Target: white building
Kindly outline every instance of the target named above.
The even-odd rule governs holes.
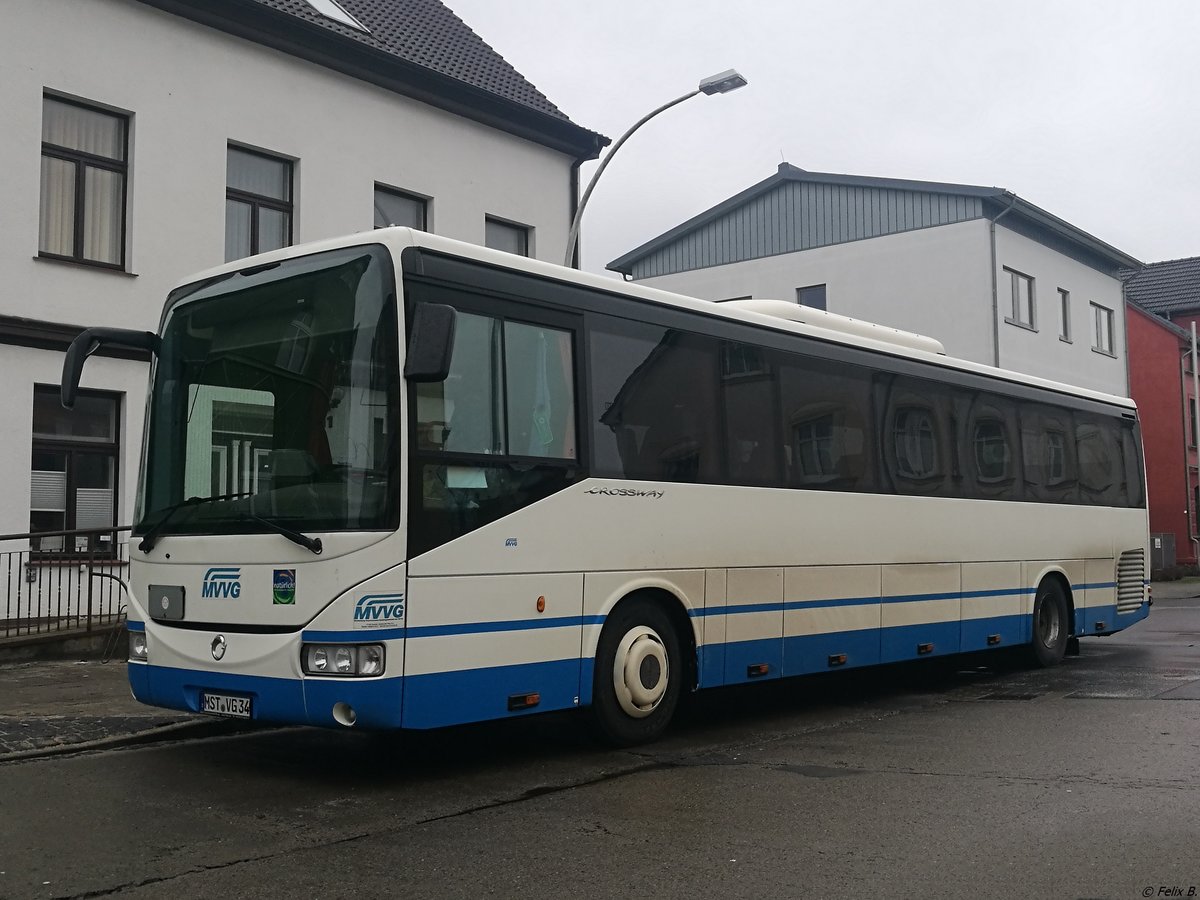
[[[0,303],[1,454],[9,461],[0,491],[0,533],[128,524],[140,447],[147,364],[134,353],[94,359],[84,371],[85,396],[73,415],[61,409],[56,396],[64,349],[82,326],[100,325],[155,330],[167,291],[186,274],[257,251],[387,224],[404,224],[549,260],[561,260],[575,205],[578,165],[597,156],[607,139],[574,124],[438,0],[7,0],[0,35]]]
[[[754,297],[792,300],[834,312],[932,336],[942,342],[950,355],[1126,396],[1128,389],[1124,301],[1118,270],[1141,265],[1135,259],[1004,189],[808,172],[784,163],[775,175],[611,262],[607,267],[652,286],[712,300]]]

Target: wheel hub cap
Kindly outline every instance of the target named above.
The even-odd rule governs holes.
[[[669,682],[669,668],[666,650],[661,638],[653,629],[645,626],[638,626],[631,629],[620,641],[614,660],[613,681],[616,696],[621,709],[627,714],[635,718],[643,718],[651,714],[665,696]]]

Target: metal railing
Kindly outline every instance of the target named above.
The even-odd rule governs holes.
[[[116,528],[0,535],[0,584],[6,592],[0,612],[0,638],[32,636],[70,630],[93,630],[114,623],[123,615],[126,602],[123,585],[126,580],[130,526]]]

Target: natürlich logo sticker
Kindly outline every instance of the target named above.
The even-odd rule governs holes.
[[[272,598],[273,605],[294,605],[296,589],[296,569],[275,569],[273,573]]]

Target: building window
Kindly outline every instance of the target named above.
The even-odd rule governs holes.
[[[730,342],[722,345],[721,354],[723,378],[754,377],[769,374],[769,369],[762,348],[750,345]]]
[[[1006,317],[1006,321],[1012,324],[1031,329],[1036,331],[1034,278],[1011,269],[1005,268],[1010,277],[1011,301],[1011,308],[1010,315]]]
[[[1092,350],[1115,357],[1113,330],[1113,311],[1095,303],[1090,303],[1093,317],[1093,337]]]
[[[125,261],[125,217],[128,140],[128,118],[55,97],[43,97],[39,255],[123,269]]]
[[[62,408],[57,387],[39,385],[34,387],[30,514],[30,532],[112,528],[116,521],[116,504],[119,400],[115,395],[80,391],[74,410]],[[59,536],[35,540],[35,550],[88,550],[88,537],[67,538]],[[113,547],[112,534],[99,537],[100,546]]]
[[[225,257],[228,261],[288,246],[292,243],[292,163],[287,160],[230,146],[227,151],[227,179]]]
[[[374,192],[374,227],[404,226],[427,231],[427,199],[376,184]]]
[[[822,310],[827,310],[826,291],[826,283],[796,288],[797,303],[800,305]]]
[[[794,462],[802,482],[809,482],[832,479],[838,472],[837,459],[840,454],[835,452],[834,441],[834,419],[832,415],[827,415],[797,424],[793,429]]]
[[[369,30],[356,18],[349,13],[335,0],[304,0],[308,5],[323,16],[360,31],[370,34]]]
[[[1072,342],[1070,314],[1070,292],[1059,287],[1058,292],[1060,299],[1060,340],[1068,343]]]
[[[510,223],[487,216],[485,223],[485,246],[520,256],[529,256],[529,245],[530,229],[525,226]]]
[[[893,428],[893,437],[898,471],[901,476],[912,479],[930,478],[938,474],[937,434],[931,413],[921,408],[909,407],[897,411]]]
[[[1009,444],[1004,423],[997,419],[989,418],[976,421],[974,436],[974,450],[976,469],[979,479],[986,482],[993,482],[1005,479],[1009,476],[1010,455]]]
[[[1046,431],[1045,436],[1045,472],[1048,485],[1055,486],[1060,484],[1067,480],[1067,462],[1065,436],[1064,432],[1054,431]]]
[[[1198,428],[1197,403],[1196,398],[1190,397],[1187,400],[1190,416],[1190,424],[1189,445],[1193,448],[1197,446]]]

